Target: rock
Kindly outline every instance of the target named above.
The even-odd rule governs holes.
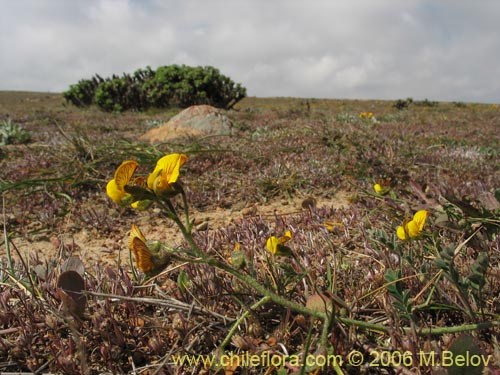
[[[317,204],[317,200],[313,197],[307,197],[302,201],[301,205],[303,209],[312,209],[316,208]]]
[[[198,105],[189,107],[184,110],[159,127],[151,129],[138,139],[152,143],[159,143],[171,140],[176,138],[208,135],[213,134],[232,134],[232,121],[225,115],[223,110],[207,105]]]

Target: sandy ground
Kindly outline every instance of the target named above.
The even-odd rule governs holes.
[[[45,233],[30,238],[16,237],[12,239],[13,244],[18,252],[25,258],[36,255],[41,259],[55,259],[61,256],[65,258],[70,255],[78,255],[88,267],[98,263],[121,265],[129,264],[129,252],[127,246],[129,227],[124,227],[120,233],[107,236],[99,234],[96,228],[82,228],[76,231],[69,229],[65,231],[63,227],[60,234],[56,233],[51,234]],[[303,199],[272,202],[268,205],[259,205],[247,207],[241,210],[235,210],[218,208],[211,211],[195,212],[189,214],[195,221],[197,230],[213,230],[230,225],[235,220],[256,216],[271,217],[275,215],[291,215],[303,211]],[[174,246],[181,243],[181,235],[176,227],[170,222],[160,218],[152,218],[147,213],[138,216],[134,223],[138,225],[145,236],[149,240],[157,240]],[[349,195],[345,192],[337,192],[334,198],[329,200],[323,199],[317,200],[316,207],[342,208],[349,206]]]

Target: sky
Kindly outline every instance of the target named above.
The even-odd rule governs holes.
[[[104,77],[114,74],[131,73],[140,68],[169,65],[212,66],[246,88],[248,96],[267,97],[277,96],[313,98],[397,100],[402,99],[500,103],[500,0],[469,1],[457,0],[0,0],[0,90],[17,90],[62,92],[81,79],[90,78],[96,73]]]

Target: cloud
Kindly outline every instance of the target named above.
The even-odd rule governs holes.
[[[153,0],[94,0],[84,1],[46,0],[5,1],[0,19],[0,89],[10,89],[63,91],[71,84],[97,73],[104,76],[129,72],[149,65],[154,68],[168,64],[212,65],[247,88],[250,96],[283,96],[393,99],[410,97],[436,100],[499,101],[500,85],[494,77],[499,77],[500,44],[496,16],[500,10],[500,3],[489,1],[473,4],[467,1],[441,2],[412,0],[397,2],[386,0],[333,1],[320,0],[313,2],[302,0],[251,1]]]

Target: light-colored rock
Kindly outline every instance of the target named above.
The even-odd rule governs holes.
[[[152,143],[159,143],[171,140],[177,138],[209,135],[214,134],[232,134],[232,121],[225,115],[223,110],[207,105],[198,105],[189,107],[184,110],[159,127],[151,129],[138,139]]]

